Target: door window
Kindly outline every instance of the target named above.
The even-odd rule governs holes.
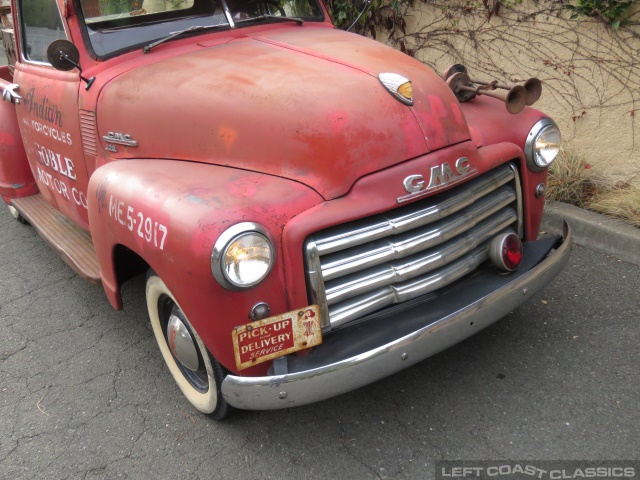
[[[60,14],[55,0],[22,0],[20,7],[20,16],[23,44],[22,43],[24,57],[28,60],[39,62],[48,63],[46,51],[49,45],[53,40],[66,38],[66,35]]]

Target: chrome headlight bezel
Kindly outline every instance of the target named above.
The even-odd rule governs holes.
[[[230,227],[222,233],[215,243],[211,256],[211,269],[214,277],[220,285],[229,290],[236,291],[244,290],[252,288],[264,281],[271,271],[275,262],[275,248],[270,236],[265,228],[258,224],[251,222],[243,222]],[[229,277],[224,269],[225,259],[231,246],[240,239],[250,235],[254,235],[266,242],[269,247],[269,263],[267,267],[261,275],[253,281],[246,283],[240,283]]]
[[[536,144],[543,133],[547,133],[552,130],[557,131],[559,140],[558,143],[558,153],[560,148],[561,133],[556,123],[551,118],[543,118],[534,125],[528,134],[524,151],[528,167],[531,171],[538,172],[546,170],[553,162],[557,157],[557,153],[551,161],[547,162],[541,159],[536,149]]]

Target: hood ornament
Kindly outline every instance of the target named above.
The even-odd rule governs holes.
[[[386,89],[398,100],[406,105],[413,106],[413,93],[411,81],[404,76],[394,73],[381,73],[377,76],[379,80]]]

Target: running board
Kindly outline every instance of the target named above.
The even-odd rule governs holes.
[[[82,277],[92,283],[101,284],[100,267],[91,236],[86,232],[74,224],[55,209],[43,198],[41,194],[14,199],[10,202],[28,222],[35,228],[38,233],[60,256],[72,269]]]

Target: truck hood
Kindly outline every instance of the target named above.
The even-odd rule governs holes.
[[[223,165],[287,178],[308,185],[328,200],[346,194],[358,178],[428,152],[470,139],[467,125],[454,94],[434,72],[412,58],[372,40],[330,28],[287,24],[278,28],[238,38],[200,40],[199,48],[178,56],[166,57],[158,50],[172,46],[157,47],[157,61],[139,67],[117,77],[103,88],[97,104],[98,130],[101,138],[111,132],[130,136],[137,146],[110,145],[114,158],[169,158]],[[377,77],[382,72],[397,73],[413,81],[414,105],[410,107],[398,102],[380,83]]]

